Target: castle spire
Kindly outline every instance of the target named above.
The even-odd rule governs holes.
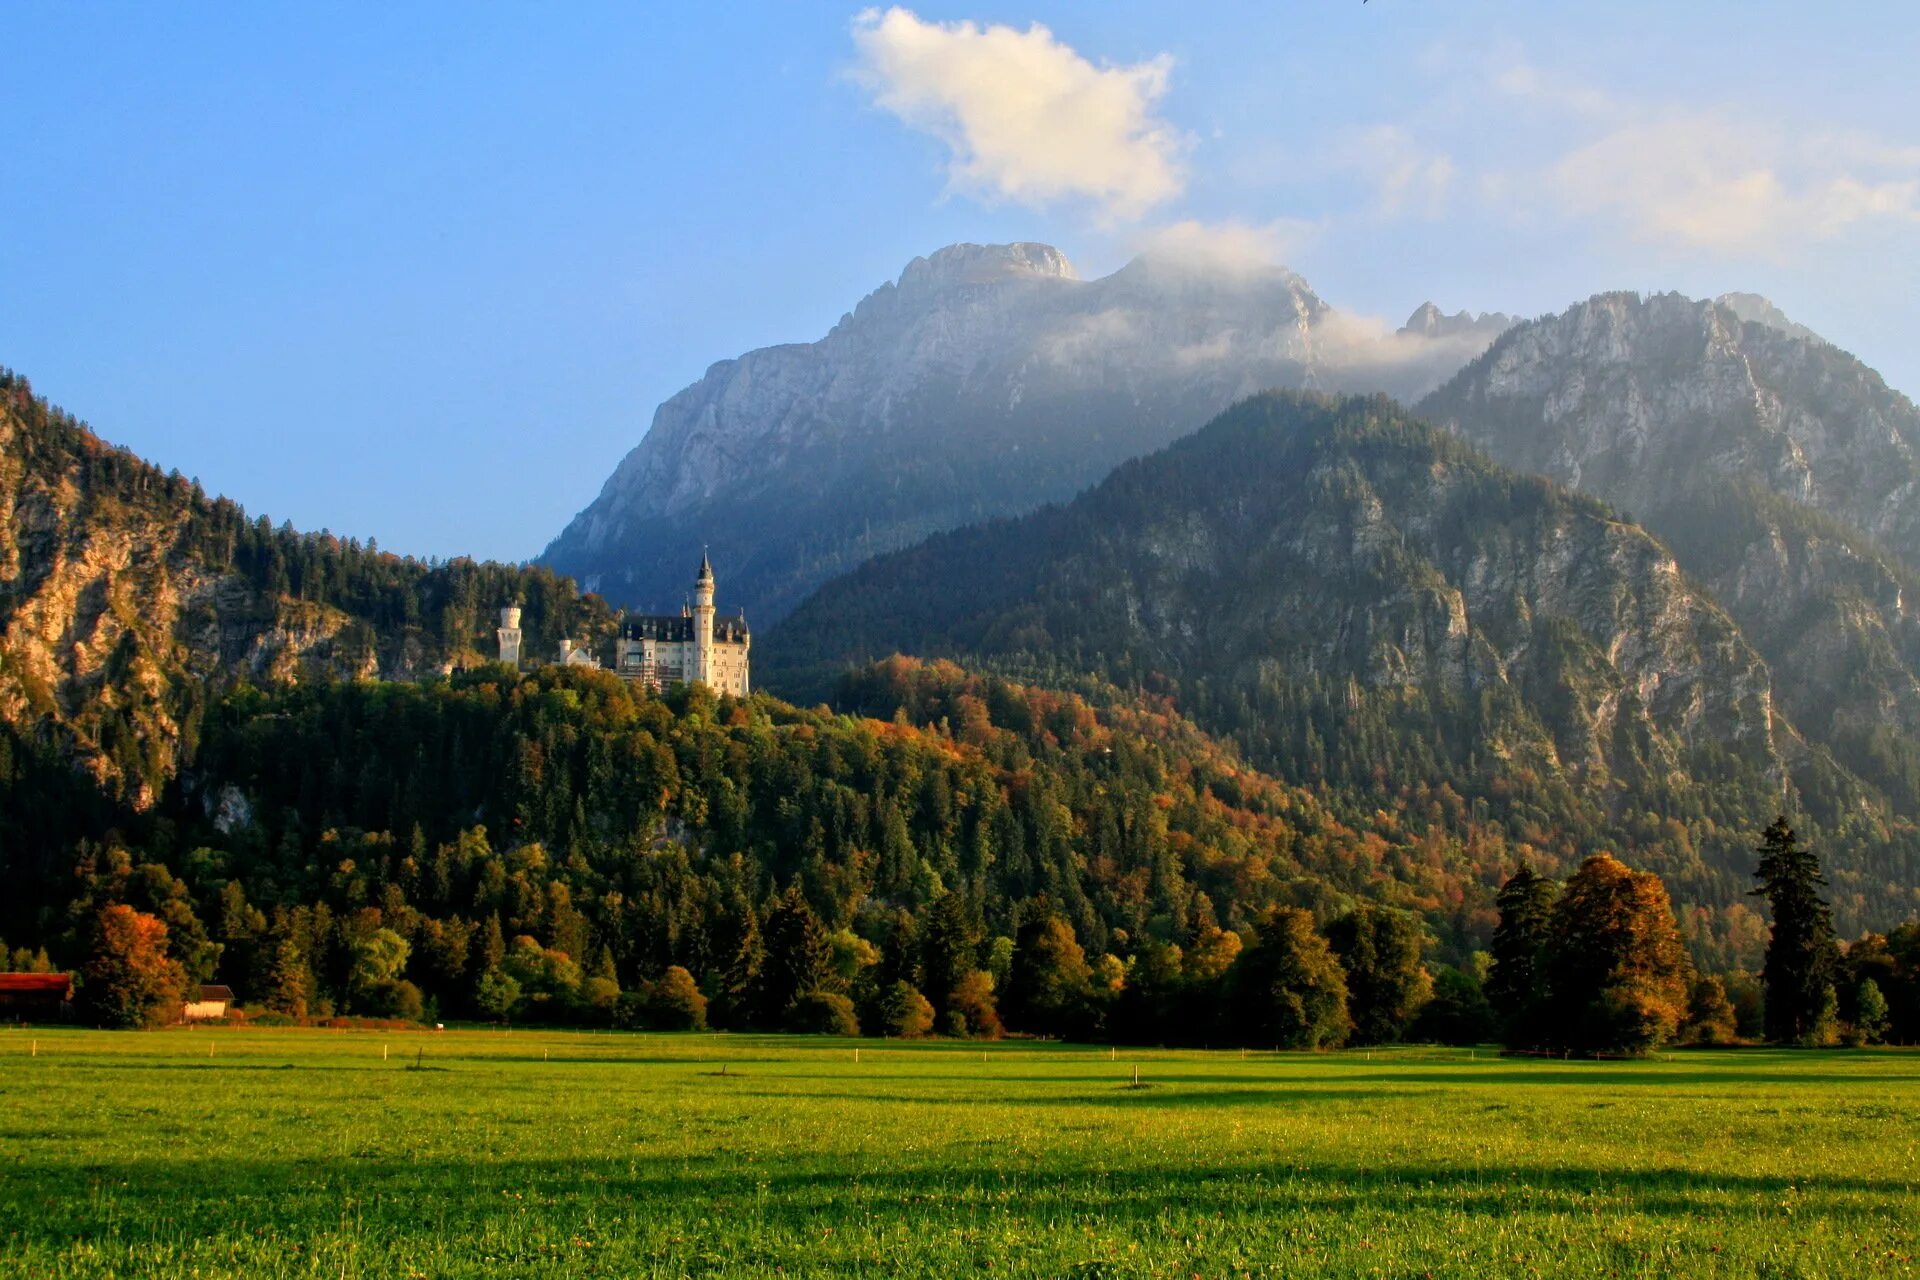
[[[693,621],[693,650],[692,679],[712,686],[714,679],[714,653],[713,640],[715,609],[715,580],[708,555],[703,548],[702,562],[694,585],[692,617]]]

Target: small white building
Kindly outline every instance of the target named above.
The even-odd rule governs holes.
[[[235,1001],[230,987],[223,985],[201,985],[198,989],[197,998],[188,998],[183,1007],[183,1020],[189,1022],[219,1020],[226,1016],[230,1005]]]

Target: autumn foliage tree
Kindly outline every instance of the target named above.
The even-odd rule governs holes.
[[[1070,922],[1048,910],[1035,913],[1018,931],[1005,993],[1005,1015],[1017,1029],[1039,1031],[1073,1026],[1081,1022],[1092,991],[1092,972]]]
[[[1588,858],[1568,881],[1552,912],[1547,959],[1547,985],[1559,1047],[1576,1052],[1643,1052],[1672,1039],[1687,1013],[1690,969],[1664,884],[1654,873],[1633,870],[1604,852]]]
[[[102,908],[94,920],[92,948],[82,973],[81,1002],[86,1013],[100,1025],[115,1028],[149,1027],[167,1024],[180,1016],[187,976],[181,964],[169,956],[167,926],[158,917],[115,902]]]

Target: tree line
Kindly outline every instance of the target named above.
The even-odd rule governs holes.
[[[123,1025],[166,1016],[193,982],[226,981],[251,1010],[285,1018],[464,1018],[669,1028],[711,1025],[915,1036],[1027,1034],[1162,1043],[1310,1047],[1416,1039],[1574,1053],[1635,1052],[1674,1041],[1761,1035],[1800,1043],[1920,1035],[1920,927],[1838,946],[1812,858],[1781,827],[1759,861],[1774,927],[1762,994],[1740,979],[1697,975],[1659,877],[1597,854],[1559,885],[1525,867],[1498,886],[1422,860],[1432,851],[1401,832],[1347,828],[1305,793],[1250,772],[1162,705],[1089,700],[937,664],[895,660],[855,673],[843,702],[894,713],[886,719],[681,689],[657,698],[603,673],[545,669],[524,676],[496,667],[420,684],[323,683],[270,693],[242,688],[212,707],[196,756],[148,823],[81,842],[66,889],[39,913],[14,916],[15,963],[76,969],[89,1019]],[[1776,1023],[1796,982],[1813,1014]]]

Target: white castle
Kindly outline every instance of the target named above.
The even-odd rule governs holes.
[[[678,615],[627,616],[621,621],[613,671],[658,692],[675,683],[702,683],[714,691],[744,697],[750,692],[749,661],[750,633],[743,615],[716,620],[714,573],[704,553],[694,585],[692,603]],[[501,662],[518,666],[521,642],[519,607],[503,607],[498,633]],[[587,648],[576,648],[571,637],[560,641],[560,664],[596,667],[600,665]]]

